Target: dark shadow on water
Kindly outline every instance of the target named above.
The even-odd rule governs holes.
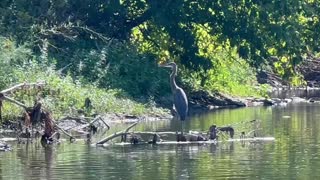
[[[52,173],[53,159],[54,154],[53,147],[51,146],[46,146],[48,147],[44,147],[45,164],[46,179],[50,179],[52,178],[52,174],[50,173]]]

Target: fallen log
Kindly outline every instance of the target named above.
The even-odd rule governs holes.
[[[253,138],[248,138],[230,139],[222,141],[218,140],[199,141],[179,141],[181,142],[175,141],[162,141],[155,143],[158,145],[182,145],[203,144],[214,144],[226,142],[248,142],[252,143],[267,142],[271,142],[275,141],[275,138],[273,137],[251,137]],[[112,145],[117,145],[121,146],[132,145],[131,143],[126,143],[123,142],[119,143],[115,143]],[[141,142],[137,144],[140,145],[144,145],[149,144],[151,143],[145,142]],[[99,144],[97,145],[101,145],[103,144]]]
[[[177,134],[174,132],[158,132],[160,133],[154,132],[118,132],[120,133],[116,133],[111,135],[96,143],[97,144],[103,144],[109,141],[118,137],[120,137],[126,135],[133,134],[131,133],[142,135],[154,135],[156,134],[158,138],[160,138],[160,134]]]
[[[156,135],[159,139],[161,142],[161,135],[175,135],[178,133],[176,132],[169,131],[165,132],[152,132],[142,131],[130,132],[128,131],[138,123],[134,123],[136,124],[133,124],[124,131],[117,132],[103,139],[96,143],[97,144],[103,144],[108,142],[109,141],[118,137],[124,136],[132,134],[139,135]],[[195,132],[191,132],[184,135],[186,136],[190,136],[190,137],[194,135],[200,135],[205,134],[207,133]]]
[[[134,123],[125,130],[112,134],[96,143],[98,145],[103,144],[118,137],[122,137],[121,142],[127,142],[126,141],[126,137],[127,135],[131,135],[131,141],[135,139],[134,144],[137,143],[143,142],[140,137],[143,135],[153,135],[154,137],[153,141],[148,141],[147,143],[157,144],[160,142],[166,142],[161,139],[161,135],[163,137],[165,134],[168,138],[169,136],[167,135],[177,135],[177,132],[167,131],[169,132],[158,132],[132,131],[128,131],[138,123]],[[219,127],[215,128],[215,132],[219,134],[216,138],[212,138],[210,133],[206,132],[189,131],[189,132],[184,134],[185,139],[184,142],[197,142],[201,143],[203,141],[210,141],[215,140],[219,137],[223,139],[227,139],[226,135],[230,135],[230,139],[227,141],[235,141],[235,139],[233,139],[234,135],[234,131],[232,127],[231,126],[227,126],[223,127]],[[240,134],[240,138],[241,140],[245,140],[247,139],[245,135],[244,134]],[[256,137],[256,133],[254,133],[254,136],[255,140],[256,140],[262,137]],[[257,128],[256,130],[252,131],[252,132],[256,132]],[[123,141],[123,137],[125,137],[125,140]],[[252,138],[248,138],[251,139],[252,141]],[[210,129],[209,132],[211,131]]]

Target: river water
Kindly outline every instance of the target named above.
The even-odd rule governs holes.
[[[235,179],[320,179],[320,135],[319,131],[320,125],[320,104],[314,103],[297,103],[279,107],[258,107],[234,109],[224,109],[205,114],[196,115],[186,121],[184,128],[188,130],[206,131],[210,125],[215,124],[219,126],[231,124],[235,127],[237,139],[240,131],[249,131],[251,124],[246,122],[255,119],[260,120],[260,136],[270,136],[275,137],[276,141],[256,142],[220,142],[216,144],[194,145],[138,145],[97,147],[91,146],[82,141],[74,143],[65,142],[51,147],[44,148],[37,142],[30,144],[12,144],[13,152],[0,152],[0,173],[2,179],[132,179]],[[180,123],[174,119],[169,121],[149,122],[137,126],[135,130],[157,130],[162,131],[179,129]],[[124,127],[115,127],[119,129]]]

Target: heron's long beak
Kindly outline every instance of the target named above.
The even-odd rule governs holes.
[[[162,67],[171,68],[173,67],[167,64],[159,64],[158,67]]]

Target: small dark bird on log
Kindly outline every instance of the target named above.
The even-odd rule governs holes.
[[[139,139],[137,135],[133,134],[132,135],[130,141],[131,144],[138,144],[140,140]]]
[[[218,127],[219,132],[220,131],[229,133],[231,139],[232,138],[234,137],[234,130],[231,126],[227,126],[225,127]]]
[[[212,125],[211,127],[210,125],[209,132],[209,139],[211,140],[215,140],[217,137],[217,130],[216,125]]]

